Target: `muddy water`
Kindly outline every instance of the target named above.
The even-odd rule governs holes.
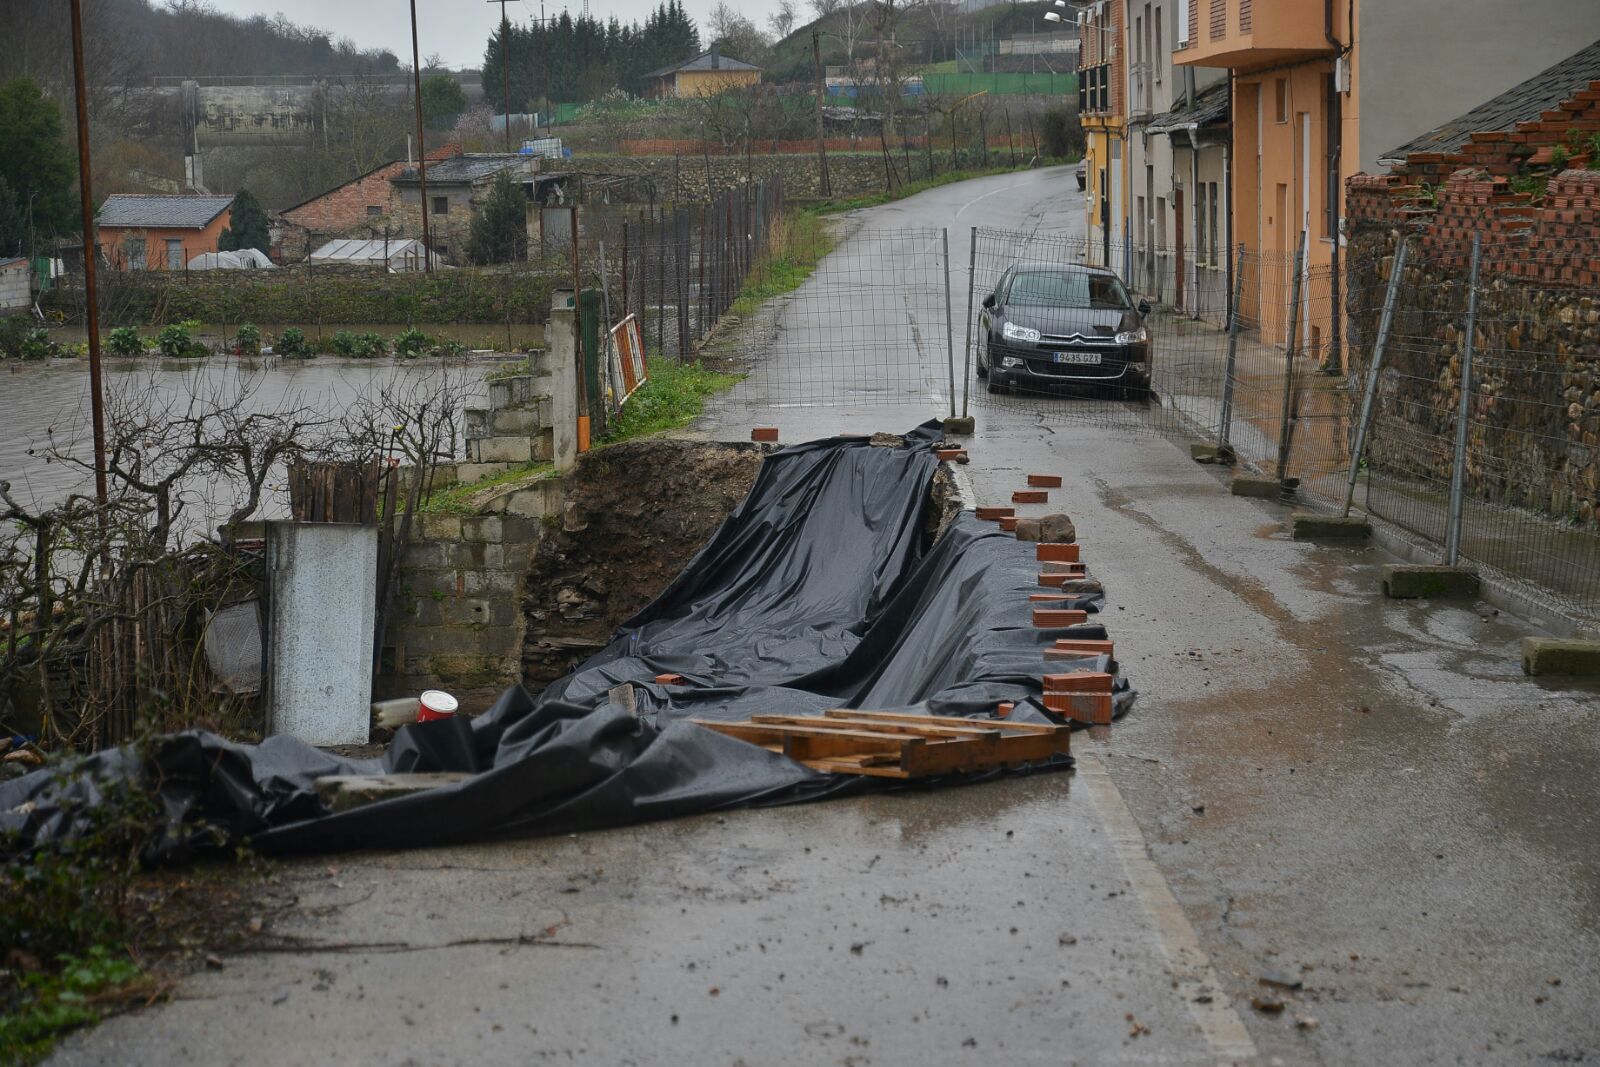
[[[544,345],[544,323],[503,324],[423,324],[418,327],[430,337],[440,340],[453,340],[473,350],[514,351]],[[343,324],[289,323],[262,325],[262,332],[266,343],[290,327],[297,327],[313,344],[340,331],[373,332],[389,341],[406,329],[405,325],[367,323]],[[193,331],[195,340],[219,348],[230,347],[237,331],[238,323],[226,324],[204,323]],[[67,326],[51,332],[51,339],[63,344],[83,342],[86,338],[83,326]],[[139,329],[141,336],[153,337],[160,331],[153,327]]]
[[[358,398],[388,386],[401,388],[464,379],[481,397],[484,373],[502,360],[475,358],[443,365],[440,361],[346,360],[323,357],[308,361],[256,360],[216,357],[199,360],[163,360],[107,361],[105,372],[107,394],[146,392],[156,402],[192,397],[231,397],[249,411],[269,411],[302,405],[327,418],[337,418]],[[52,441],[57,449],[85,459],[92,455],[87,362],[79,360],[60,360],[45,364],[0,363],[0,481],[10,481],[13,494],[30,503],[48,503],[92,487],[92,478],[76,467],[49,458],[45,453]]]

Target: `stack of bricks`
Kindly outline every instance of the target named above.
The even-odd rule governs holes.
[[[1088,578],[1080,546],[1075,542],[1037,542],[1034,555],[1041,569],[1037,580],[1044,591],[1028,595],[1032,625],[1039,629],[1063,629],[1066,633],[1043,651],[1042,701],[1046,709],[1067,719],[1089,725],[1111,725],[1114,712],[1115,663],[1113,642],[1099,637],[1075,636],[1073,628],[1089,624],[1089,612],[1070,606],[1080,598],[1060,590],[1071,580]],[[1013,493],[1013,503],[1048,503],[1048,489],[1061,486],[1060,476],[1030,474],[1027,479],[1030,488]],[[991,506],[976,509],[978,519],[998,522],[1003,530],[1014,530],[1017,522],[1015,507]],[[1002,704],[996,712],[1003,718],[1011,713],[1012,704]]]

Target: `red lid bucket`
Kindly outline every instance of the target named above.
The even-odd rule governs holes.
[[[421,693],[417,718],[418,722],[428,722],[451,718],[457,711],[459,707],[458,701],[448,693],[436,690],[429,690]]]

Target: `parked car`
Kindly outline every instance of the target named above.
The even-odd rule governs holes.
[[[1136,399],[1149,398],[1152,341],[1144,319],[1151,313],[1148,301],[1135,301],[1115,272],[1101,267],[1027,262],[1006,268],[993,292],[984,298],[980,315],[980,344],[975,367],[991,394],[1018,387],[1040,391],[1066,386],[1110,386]]]
[[[1075,173],[1078,187],[1080,191],[1086,190],[1086,160],[1080,160],[1075,169]]]

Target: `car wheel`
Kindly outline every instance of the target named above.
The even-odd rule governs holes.
[[[992,376],[987,378],[986,388],[988,393],[998,395],[1007,391],[1005,386],[998,381]]]

